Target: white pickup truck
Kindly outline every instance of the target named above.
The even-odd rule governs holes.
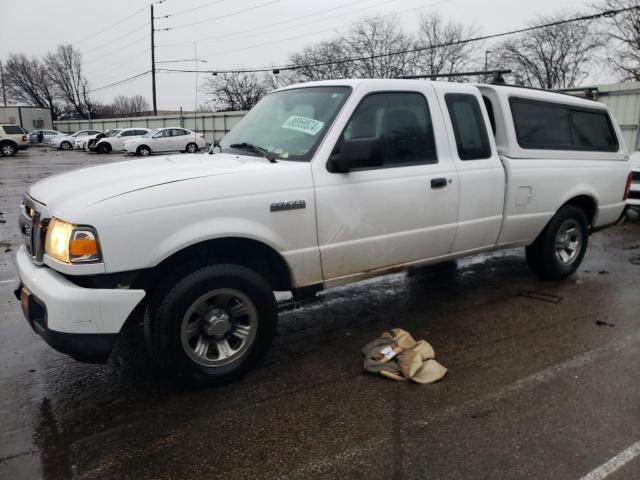
[[[501,85],[474,85],[413,80],[342,80],[295,85],[270,93],[225,137],[215,155],[197,154],[129,161],[73,171],[40,181],[25,193],[20,222],[26,244],[16,253],[21,284],[16,291],[31,327],[55,348],[83,361],[104,361],[126,322],[144,317],[144,332],[150,351],[160,365],[197,383],[208,385],[229,381],[246,371],[267,349],[276,328],[277,308],[274,291],[292,291],[295,299],[323,289],[398,270],[504,248],[525,247],[530,269],[545,279],[559,279],[574,273],[584,256],[590,232],[615,223],[623,213],[631,179],[629,162],[619,129],[603,104],[560,94]]]

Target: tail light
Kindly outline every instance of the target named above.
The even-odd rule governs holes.
[[[625,201],[628,199],[630,191],[632,180],[632,173],[629,173],[626,183],[626,184],[623,197],[623,201]]]
[[[22,136],[22,141],[27,141],[27,136],[25,135]]]

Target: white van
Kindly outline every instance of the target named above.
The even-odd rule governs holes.
[[[290,86],[267,95],[221,142],[221,154],[158,157],[82,169],[40,181],[25,193],[20,222],[25,244],[16,255],[22,285],[16,291],[31,327],[55,348],[83,361],[106,360],[125,322],[143,319],[148,348],[161,366],[203,385],[217,384],[240,376],[266,352],[275,330],[278,311],[273,291],[292,291],[296,299],[323,289],[398,270],[504,248],[524,247],[532,270],[545,279],[560,279],[572,274],[585,256],[590,233],[615,223],[623,212],[631,178],[629,162],[620,131],[603,104],[556,93],[514,87],[405,80],[338,80]]]

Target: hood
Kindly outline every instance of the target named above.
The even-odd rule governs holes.
[[[198,178],[237,173],[270,167],[268,160],[257,157],[249,157],[226,154],[209,155],[205,154],[182,154],[167,156],[157,156],[80,169],[53,176],[34,184],[28,191],[31,197],[47,206],[50,214],[55,216],[58,211],[67,211],[88,207],[104,200],[135,191],[169,183],[186,181]]]

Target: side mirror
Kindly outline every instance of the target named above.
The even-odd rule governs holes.
[[[377,138],[359,138],[344,141],[341,146],[340,152],[332,156],[329,163],[331,172],[345,173],[355,169],[366,168],[373,168],[382,166],[384,153],[382,141]]]

